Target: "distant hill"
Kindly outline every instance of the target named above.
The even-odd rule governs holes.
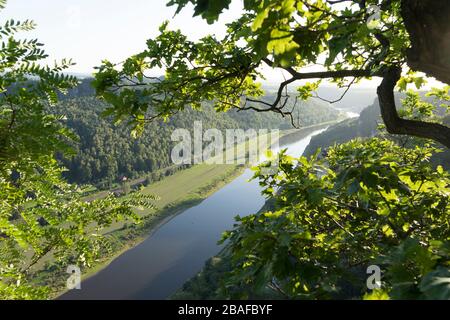
[[[313,137],[312,138],[310,143],[303,154],[307,156],[312,154],[319,148],[324,149],[335,144],[343,143],[358,137],[371,137],[377,135],[377,128],[379,123],[382,123],[379,106],[378,99],[375,99],[375,101],[361,112],[360,117],[345,120],[337,124],[332,126],[326,131]],[[446,150],[433,156],[432,160],[435,165],[440,164],[448,170],[450,170],[450,151]],[[396,93],[396,102],[397,106],[401,106],[401,102],[402,95]],[[443,122],[450,126],[450,116],[445,116]],[[438,110],[437,112],[442,115],[442,110]],[[399,136],[392,135],[393,139]]]
[[[381,117],[377,101],[373,103],[373,104],[363,110],[358,118],[347,119],[332,126],[322,133],[312,137],[310,143],[305,150],[304,155],[310,155],[314,153],[317,148],[326,148],[335,144],[338,144],[346,142],[357,137],[369,137],[374,136],[377,132],[378,123],[381,122]]]
[[[376,88],[358,88],[352,87],[345,95],[340,101],[333,103],[333,106],[340,109],[356,113],[359,113],[374,101],[377,95],[376,92]],[[344,92],[344,90],[329,86],[324,86],[318,88],[317,94],[321,97],[326,99],[332,101],[339,99]]]
[[[374,101],[377,96],[375,87],[371,88],[365,88],[352,86],[348,91],[343,98],[339,101],[332,104],[333,107],[337,109],[343,110],[348,112],[359,113]],[[322,98],[330,101],[334,101],[340,98],[346,89],[338,89],[337,87],[326,85],[318,87],[320,88],[317,91],[318,96]],[[277,84],[264,84],[262,88],[269,91],[273,91],[277,90],[278,86]],[[291,86],[290,90],[294,91],[295,86]]]
[[[65,73],[65,74],[76,77],[80,79],[92,78],[93,77],[92,73],[84,72],[69,72]]]

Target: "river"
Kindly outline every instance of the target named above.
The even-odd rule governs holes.
[[[186,210],[163,225],[149,237],[137,246],[127,251],[114,260],[105,268],[93,276],[82,282],[80,290],[72,290],[62,295],[61,299],[164,299],[171,295],[190,278],[200,271],[207,259],[219,252],[222,247],[216,244],[224,230],[232,229],[235,215],[243,216],[257,212],[263,205],[265,200],[260,193],[261,189],[257,180],[249,181],[253,174],[250,169],[246,169],[243,174],[199,204]],[[320,129],[295,142],[280,147],[288,149],[288,154],[294,156],[302,155],[312,136],[327,129]]]

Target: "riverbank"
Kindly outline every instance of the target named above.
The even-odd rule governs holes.
[[[102,257],[92,266],[82,270],[82,281],[90,278],[105,268],[118,257],[129,249],[133,248],[150,236],[166,223],[187,209],[198,204],[207,198],[237,177],[245,170],[245,166],[229,165],[205,165],[201,164],[178,172],[141,190],[140,192],[156,194],[162,199],[155,204],[161,209],[155,210],[138,210],[143,221],[138,225],[123,223],[118,223],[105,230],[104,234],[110,245],[109,250],[102,253]],[[37,283],[48,286],[51,290],[51,297],[55,299],[66,292],[65,284],[67,277],[65,266],[59,265],[49,260],[30,276]]]
[[[110,249],[101,254],[102,258],[89,268],[82,270],[82,281],[90,278],[108,266],[118,257],[130,249],[135,247],[153,234],[168,222],[179,214],[192,207],[197,205],[244,172],[244,166],[228,165],[209,165],[201,164],[178,172],[140,190],[140,192],[158,195],[162,200],[156,203],[161,209],[157,210],[139,210],[138,214],[142,217],[142,223],[138,225],[120,223],[114,224],[107,229],[103,233],[110,242]],[[45,284],[53,289],[52,296],[57,297],[64,294],[67,275],[63,266],[49,263],[51,264],[44,266],[44,271],[40,271],[34,277],[41,285]],[[314,131],[330,125],[327,123],[283,132],[281,137],[294,135],[299,140]]]
[[[220,289],[222,285],[226,280],[226,274],[232,271],[231,254],[229,246],[225,245],[219,253],[213,256],[206,261],[203,267],[198,273],[188,280],[174,293],[167,298],[174,300],[208,300],[225,299],[229,298],[222,293]],[[280,140],[280,146],[288,145],[304,138],[313,133],[326,128],[336,122],[333,122],[299,129],[284,135]],[[279,299],[283,298],[270,290],[266,290],[256,293],[252,293],[251,299]],[[272,209],[273,201],[269,198],[257,212],[264,212]],[[298,158],[301,154],[289,154]]]
[[[325,122],[320,124],[302,127],[297,129],[287,130],[284,133],[280,138],[279,141],[279,145],[281,146],[290,144],[304,138],[315,131],[322,129],[324,129],[330,126],[339,122],[340,121],[328,121],[330,122]]]

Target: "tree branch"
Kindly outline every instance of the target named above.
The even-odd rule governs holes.
[[[352,83],[356,81],[356,79],[360,77],[380,76],[384,75],[379,71],[375,72],[369,69],[343,70],[300,73],[291,67],[283,68],[282,69],[286,70],[292,77],[282,82],[279,87],[274,101],[271,103],[261,100],[254,99],[246,97],[246,102],[258,103],[267,107],[262,109],[252,106],[240,107],[239,110],[253,110],[259,112],[275,111],[283,116],[289,116],[291,120],[291,124],[295,127],[294,121],[292,113],[294,108],[290,111],[283,111],[283,109],[287,104],[289,97],[287,90],[288,85],[298,80],[321,78],[319,79],[330,78],[339,78],[352,77],[354,78],[349,85],[343,96],[338,101],[343,98],[343,97],[348,90]],[[274,62],[267,58],[263,58],[262,61],[273,68],[277,67]],[[287,93],[283,93],[284,89]]]
[[[314,72],[302,73],[297,71],[291,67],[283,68],[282,69],[286,70],[295,80],[312,79],[338,78],[353,77],[359,78],[360,77],[384,76],[381,71],[376,71],[369,69],[358,69],[350,70],[346,69],[344,70],[326,71]],[[267,64],[272,67],[277,67],[272,61],[266,58],[261,59]]]
[[[390,67],[386,72],[380,85],[377,89],[377,91],[382,118],[386,126],[387,131],[392,134],[399,134],[416,136],[417,137],[431,139],[440,143],[450,149],[450,128],[440,124],[421,121],[403,119],[399,117],[395,104],[394,93],[395,86],[401,75],[401,67]]]

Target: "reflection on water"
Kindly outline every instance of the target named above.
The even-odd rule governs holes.
[[[252,176],[252,171],[247,169],[243,174],[196,206],[185,211],[171,220],[160,228],[151,236],[134,248],[129,250],[117,258],[107,267],[94,276],[82,282],[81,290],[73,290],[63,295],[60,299],[164,299],[176,291],[186,281],[197,273],[203,266],[206,260],[220,251],[221,247],[217,245],[223,231],[232,228],[235,215],[243,216],[257,212],[263,206],[265,199],[261,196],[258,181],[248,181]],[[301,155],[308,144],[312,136],[326,130],[322,129],[314,132],[305,138],[280,148],[288,148],[288,154],[295,156]]]

